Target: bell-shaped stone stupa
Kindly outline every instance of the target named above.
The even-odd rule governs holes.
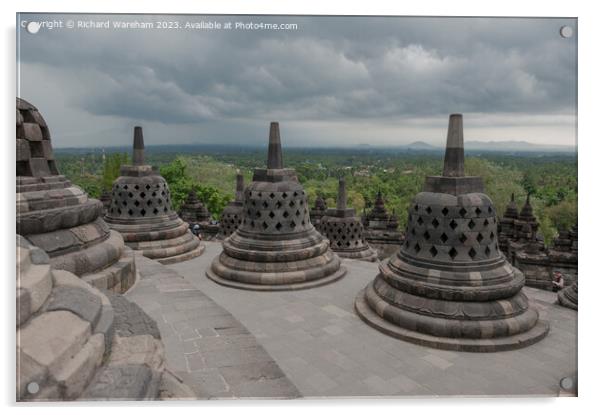
[[[198,198],[196,191],[190,190],[186,200],[184,202],[180,207],[179,215],[182,220],[186,222],[191,226],[204,222],[208,222],[211,217],[210,213],[202,202]]]
[[[223,252],[213,260],[211,267],[207,271],[207,276],[218,283],[236,288],[256,290],[289,290],[306,288],[326,284],[341,278],[347,271],[341,266],[340,259],[330,250],[328,240],[318,233],[311,223],[307,203],[307,195],[298,181],[294,169],[284,169],[278,123],[273,122],[270,127],[267,169],[256,169],[251,184],[244,190],[243,217],[242,223],[234,233],[223,242]]]
[[[341,257],[345,258],[362,260],[370,262],[374,262],[378,259],[376,251],[369,246],[366,242],[363,235],[364,231],[361,221],[355,214],[355,209],[347,207],[347,197],[345,180],[340,178],[339,184],[336,209],[328,209],[326,213],[322,218],[320,224],[320,229],[322,234],[329,239],[331,249]]]
[[[240,225],[242,221],[243,211],[244,189],[244,179],[243,175],[239,173],[236,177],[236,184],[235,199],[227,204],[223,210],[220,218],[219,231],[219,235],[220,239],[224,239],[233,234]]]
[[[327,210],[327,206],[325,200],[321,196],[317,196],[315,201],[314,206],[310,211],[310,220],[316,229],[320,230],[320,224],[321,218],[325,215]]]
[[[146,257],[157,260],[165,265],[190,259],[200,255],[204,251],[204,246],[189,230],[188,224],[180,219],[177,214],[172,208],[169,188],[165,180],[152,166],[145,164],[144,145],[142,127],[135,127],[134,132],[133,159],[133,165],[125,165],[121,167],[121,176],[117,178],[113,184],[111,204],[105,217],[106,221],[112,229],[117,230],[123,237],[127,246],[142,253]]]
[[[403,234],[398,228],[398,221],[395,215],[389,215],[385,207],[385,202],[381,191],[378,191],[372,210],[368,214],[363,216],[364,233],[364,237],[367,243],[376,250],[380,259],[385,258],[395,253],[399,248],[403,242]]]
[[[59,173],[53,154],[49,129],[38,109],[23,99],[16,99],[16,231],[30,242],[44,250],[50,256],[50,262],[54,268],[71,272],[97,287],[120,292],[126,291],[135,282],[135,270],[133,253],[125,247],[122,236],[118,233],[110,230],[102,218],[103,204],[98,200],[90,198],[82,189],[74,185],[64,176]]]
[[[462,116],[458,114],[451,114],[449,124],[443,176],[427,176],[424,191],[416,195],[409,207],[407,231],[405,241],[398,253],[379,265],[379,274],[356,298],[356,309],[361,318],[371,326],[389,335],[408,341],[436,348],[462,351],[489,352],[525,347],[543,338],[548,333],[549,325],[540,320],[537,310],[530,306],[528,298],[522,291],[525,279],[522,273],[507,262],[498,248],[496,214],[492,200],[485,194],[482,178],[464,176],[464,162]]]

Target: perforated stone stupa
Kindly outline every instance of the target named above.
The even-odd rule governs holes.
[[[378,259],[376,251],[369,246],[366,242],[363,235],[364,231],[361,221],[355,214],[355,209],[347,207],[347,197],[345,180],[340,178],[339,185],[336,209],[328,209],[326,213],[322,218],[320,224],[320,228],[322,235],[329,239],[331,249],[338,255],[343,258],[355,259],[373,262]]]
[[[17,97],[16,107],[16,230],[33,244],[41,248],[49,255],[51,264],[57,269],[65,270],[73,273],[97,287],[122,292],[126,291],[135,281],[135,267],[132,252],[126,249],[123,239],[119,233],[110,230],[102,218],[103,204],[98,200],[90,198],[82,189],[74,185],[64,176],[59,173],[53,154],[50,131],[46,122],[35,106]]]
[[[405,241],[398,253],[379,265],[379,274],[356,298],[356,309],[361,318],[371,326],[389,335],[411,342],[437,348],[463,351],[490,352],[525,347],[543,338],[548,332],[548,323],[539,320],[538,310],[530,306],[528,298],[522,291],[525,280],[523,274],[506,261],[498,247],[496,211],[491,200],[484,192],[482,178],[464,175],[464,162],[462,116],[458,114],[451,114],[449,123],[443,175],[427,177],[423,192],[417,194],[409,206],[407,231]]]
[[[372,248],[376,249],[380,260],[381,259],[388,257],[396,252],[400,247],[403,242],[403,234],[398,228],[399,224],[395,215],[390,215],[385,208],[385,204],[382,193],[378,191],[372,210],[363,217],[364,233],[364,237],[366,241]]]
[[[236,184],[235,199],[227,204],[224,209],[220,218],[219,231],[219,235],[222,240],[233,234],[242,222],[243,214],[244,186],[244,178],[242,174],[237,174],[236,179]]]
[[[294,170],[284,168],[283,163],[279,127],[278,123],[272,122],[270,127],[267,169],[256,169],[251,184],[244,190],[243,217],[242,223],[232,235],[223,242],[223,252],[214,259],[206,275],[211,279],[221,284],[237,288],[256,290],[289,290],[306,288],[326,284],[341,278],[347,271],[341,266],[340,259],[330,250],[328,240],[318,233],[310,221],[306,194],[298,180]]]
[[[320,230],[320,224],[321,218],[325,215],[328,208],[325,201],[321,196],[317,196],[315,201],[314,206],[310,211],[310,220],[316,229]]]
[[[195,190],[191,190],[188,195],[186,200],[182,204],[180,208],[179,215],[182,220],[186,222],[190,225],[198,224],[209,221],[211,217],[210,213],[202,202],[198,198]]]
[[[180,219],[177,214],[172,208],[169,188],[165,180],[152,166],[145,164],[143,135],[141,127],[135,127],[134,132],[133,159],[133,165],[125,165],[121,167],[121,176],[117,178],[113,184],[111,204],[105,218],[110,227],[120,233],[128,247],[141,252],[145,256],[165,264],[174,263],[190,259],[200,255],[204,251],[204,246],[189,230],[188,224]]]

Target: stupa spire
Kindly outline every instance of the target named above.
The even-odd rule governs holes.
[[[133,165],[145,165],[144,145],[143,132],[141,126],[135,126],[134,129],[133,154]]]
[[[340,180],[339,178],[339,183],[337,201],[337,210],[345,210],[347,207],[347,195],[346,188],[345,179],[341,178]]]
[[[452,177],[464,177],[464,150],[463,127],[463,121],[462,114],[451,114],[449,118],[448,130],[444,164],[443,176]]]
[[[268,155],[267,166],[268,169],[283,169],[282,151],[279,127],[279,122],[271,122],[270,126],[269,139]]]
[[[244,178],[242,174],[241,173],[237,173],[236,178],[236,185],[235,200],[238,202],[242,202],[244,199]]]

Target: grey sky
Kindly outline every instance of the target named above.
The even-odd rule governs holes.
[[[464,112],[465,140],[523,140],[539,144],[575,144],[576,104],[576,36],[566,40],[559,35],[560,26],[571,25],[576,33],[575,19],[397,18],[389,17],[205,16],[24,15],[20,18],[31,21],[51,20],[136,21],[218,22],[297,23],[296,31],[151,29],[41,29],[36,35],[20,31],[20,95],[39,107],[50,126],[55,147],[127,145],[134,125],[143,125],[148,144],[183,143],[265,143],[269,121],[280,120],[283,140],[289,145],[308,146],[372,144],[377,145],[397,145],[419,140],[442,146],[449,112]]]

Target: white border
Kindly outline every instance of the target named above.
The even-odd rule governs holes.
[[[494,414],[512,411],[544,411],[548,413],[574,413],[593,408],[602,392],[600,386],[600,325],[602,285],[597,282],[602,280],[599,263],[602,233],[600,225],[602,204],[599,180],[602,132],[600,126],[600,78],[602,74],[600,59],[602,16],[597,11],[593,1],[557,1],[535,2],[504,0],[493,2],[456,0],[442,1],[389,2],[377,0],[354,2],[347,0],[328,1],[310,0],[295,2],[271,0],[204,2],[189,0],[158,1],[94,0],[83,1],[68,0],[57,2],[25,0],[18,3],[2,1],[2,27],[5,63],[2,67],[5,94],[1,101],[4,132],[2,157],[3,201],[1,205],[2,255],[5,312],[2,321],[4,339],[1,343],[4,361],[0,389],[3,403],[10,406],[14,399],[14,276],[14,145],[13,136],[15,81],[15,15],[16,11],[61,12],[167,13],[264,14],[422,15],[579,17],[579,110],[580,258],[579,367],[579,399],[522,399],[370,400],[366,401],[346,400],[308,402],[222,401],[195,404],[193,408],[183,408],[191,403],[172,403],[173,410],[212,411],[220,409],[232,411],[305,413],[309,411],[343,409],[352,413],[364,412],[372,406],[381,411],[417,410],[429,413],[478,411]],[[87,407],[55,405],[43,408],[47,413],[101,413],[126,410],[133,406],[142,406],[145,413],[164,413],[167,407],[161,404],[114,404]],[[36,406],[20,408],[25,411],[42,409]]]

